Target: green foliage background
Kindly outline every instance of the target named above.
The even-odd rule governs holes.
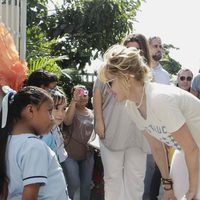
[[[34,69],[42,67],[50,71],[56,72],[61,78],[61,85],[69,92],[67,88],[73,84],[85,82],[81,78],[81,76],[76,76],[75,74],[80,75],[85,73],[85,65],[104,53],[111,45],[121,42],[124,37],[129,33],[134,31],[134,22],[136,19],[136,14],[139,9],[141,4],[145,0],[63,0],[63,3],[60,8],[55,5],[55,11],[50,16],[47,7],[48,0],[31,0],[27,2],[27,59],[31,73]],[[171,74],[176,74],[181,67],[180,63],[170,57],[169,53],[171,49],[178,49],[170,44],[164,46],[164,54],[162,62],[165,69]],[[61,71],[67,68],[67,75]],[[67,76],[71,73],[72,79]],[[64,59],[58,59],[63,57],[64,55]]]
[[[55,6],[55,11],[52,15],[48,16],[47,4],[47,0],[33,0],[32,2],[28,1],[28,23],[27,36],[28,40],[27,47],[27,58],[30,58],[50,55],[51,56],[56,56],[67,55],[69,59],[58,63],[63,68],[73,68],[75,67],[83,72],[86,63],[90,63],[91,58],[96,58],[100,54],[104,53],[107,48],[112,45],[120,42],[125,35],[133,30],[133,21],[137,11],[141,3],[139,0],[120,0],[122,1],[114,0],[68,0],[59,8]],[[94,56],[94,50],[96,53]]]

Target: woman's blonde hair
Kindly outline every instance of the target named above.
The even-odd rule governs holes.
[[[133,47],[127,48],[125,46],[121,45],[114,45],[107,50],[104,56],[104,63],[99,70],[98,77],[98,78],[104,82],[106,81],[106,75],[107,73],[115,76],[121,78],[127,78],[127,74],[131,75],[138,81],[143,82],[149,79],[149,69],[140,53],[137,49]]]

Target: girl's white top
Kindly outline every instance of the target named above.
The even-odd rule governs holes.
[[[21,200],[24,186],[31,184],[39,183],[41,184],[38,196],[38,200],[68,200],[67,189],[65,179],[61,168],[59,164],[56,156],[54,152],[42,141],[32,134],[21,134],[19,135],[15,135],[9,136],[8,141],[6,152],[6,169],[9,182],[8,188],[9,192],[8,196],[8,200]]]

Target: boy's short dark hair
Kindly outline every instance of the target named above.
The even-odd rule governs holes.
[[[31,86],[35,86],[39,87],[43,86],[47,87],[50,83],[54,82],[58,82],[58,78],[57,75],[51,72],[46,71],[42,69],[38,69],[31,73],[27,80],[26,79],[26,84],[24,85]]]

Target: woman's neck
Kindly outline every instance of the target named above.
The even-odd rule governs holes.
[[[131,84],[130,93],[130,100],[134,101],[136,105],[136,107],[144,119],[148,118],[147,117],[146,109],[147,111],[146,104],[146,99],[145,88],[145,84],[141,82],[136,81],[134,80],[135,81]]]
[[[144,94],[144,83],[139,81],[136,81],[134,78],[133,80],[132,78],[131,83],[129,94],[129,98],[130,100],[135,102],[136,103],[140,103],[141,99]]]

